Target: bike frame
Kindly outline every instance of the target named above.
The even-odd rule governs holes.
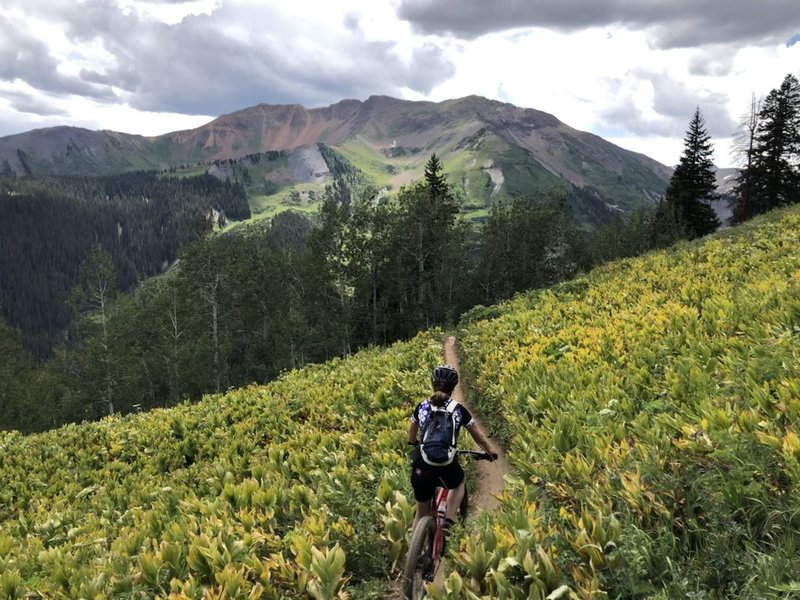
[[[432,546],[433,571],[436,572],[442,557],[442,552],[444,541],[444,531],[446,510],[448,494],[448,489],[444,487],[439,487],[431,501],[431,516],[434,520],[435,530]],[[441,506],[443,510],[438,510]]]
[[[420,589],[419,583],[432,582],[443,561],[442,553],[444,545],[448,490],[445,486],[436,487],[430,506],[430,514],[421,518],[412,532],[409,550],[406,560],[403,576],[404,597],[411,600],[415,600],[425,595]],[[497,458],[497,454],[468,450],[459,450],[458,455],[468,455],[475,460],[493,460]],[[428,538],[426,533],[432,529],[432,537]],[[465,489],[464,503],[467,498]],[[466,516],[462,512],[462,520]]]
[[[442,551],[444,544],[444,530],[448,496],[449,490],[443,486],[437,488],[431,501],[430,511],[430,515],[434,522],[434,534],[431,552],[434,573],[436,572],[442,559]],[[465,450],[458,449],[457,455],[467,455],[474,459],[485,459],[486,453],[481,451]]]

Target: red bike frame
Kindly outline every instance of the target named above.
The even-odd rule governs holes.
[[[441,565],[445,534],[445,521],[447,512],[448,489],[442,486],[437,488],[431,501],[430,514],[422,517],[417,523],[412,533],[403,574],[403,593],[405,598],[411,600],[417,600],[425,595],[423,588],[426,583],[433,580],[438,569]],[[466,454],[477,460],[493,460],[497,458],[497,454],[489,454],[485,452],[460,450],[457,454]],[[462,519],[466,518],[465,506],[467,501],[466,487],[460,514]],[[432,529],[432,537],[429,536]]]
[[[444,542],[444,532],[446,509],[448,494],[448,489],[440,486],[431,502],[431,516],[434,520],[435,530],[432,547],[433,571],[435,573],[438,567],[442,557],[442,550]]]

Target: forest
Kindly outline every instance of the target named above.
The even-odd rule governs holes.
[[[357,349],[407,339],[428,327],[455,325],[464,313],[491,315],[489,306],[525,290],[549,287],[605,262],[706,235],[720,226],[708,203],[715,198],[711,143],[698,107],[687,130],[684,153],[662,201],[652,211],[614,217],[593,231],[578,226],[572,209],[574,189],[497,200],[483,224],[471,227],[462,216],[459,196],[448,182],[438,158],[431,155],[423,179],[400,190],[394,197],[376,201],[369,186],[342,163],[314,220],[293,212],[209,235],[213,210],[235,219],[248,216],[243,187],[209,177],[175,178],[143,173],[109,178],[50,181],[16,180],[5,184],[0,200],[5,215],[35,210],[39,222],[30,242],[4,218],[0,238],[2,306],[7,325],[0,325],[0,349],[9,359],[0,366],[0,428],[39,431],[67,423],[173,405],[255,382],[260,384],[301,366],[351,354]],[[800,94],[797,79],[790,75],[749,115],[757,122],[745,144],[747,164],[741,171],[732,203],[737,222],[800,198],[796,158],[800,155]],[[63,235],[84,258],[68,273],[53,241]],[[48,294],[57,310],[24,311],[37,294]],[[50,326],[46,319],[57,317],[61,339],[36,333]],[[179,269],[165,270],[178,257]]]
[[[250,214],[243,188],[207,175],[194,177],[163,177],[154,172],[136,172],[97,178],[85,177],[0,178],[0,313],[7,323],[21,331],[23,345],[39,359],[46,357],[72,321],[73,313],[69,305],[71,291],[77,282],[79,266],[94,246],[101,246],[112,256],[117,288],[125,292],[147,278],[161,273],[175,262],[179,249],[211,230],[215,212],[218,220],[247,218]]]

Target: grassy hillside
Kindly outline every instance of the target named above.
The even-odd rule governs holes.
[[[462,586],[483,597],[539,598],[539,593],[565,583],[581,598],[787,598],[800,593],[800,486],[800,363],[800,210],[777,213],[711,239],[611,265],[549,291],[529,293],[499,307],[474,310],[465,320],[461,336],[465,370],[472,376],[473,397],[483,413],[501,415],[496,424],[508,443],[510,460],[516,470],[501,513],[489,516],[469,539],[448,584],[454,591]]]
[[[441,333],[434,332],[388,349],[365,351],[352,358],[292,372],[268,386],[243,389],[208,398],[197,404],[65,428],[29,437],[0,431],[0,597],[99,598],[188,598],[333,598],[346,583],[356,598],[371,597],[369,580],[384,581],[391,558],[399,556],[412,508],[402,497],[394,501],[393,490],[404,488],[406,479],[405,422],[414,404],[427,391],[430,368],[441,360]]]
[[[506,441],[514,470],[501,509],[474,522],[459,546],[453,543],[446,598],[542,598],[559,589],[554,598],[786,598],[800,591],[799,526],[800,438],[796,432],[800,411],[800,209],[776,213],[708,240],[613,264],[554,289],[527,294],[499,307],[474,309],[461,323],[462,371],[470,381],[473,401]],[[427,389],[429,368],[441,359],[441,332],[433,331],[406,343],[286,374],[275,383],[208,397],[198,404],[64,428],[31,437],[0,432],[0,597],[91,598],[288,598],[383,597],[391,564],[403,554],[405,528],[412,515],[404,439],[406,415]]]

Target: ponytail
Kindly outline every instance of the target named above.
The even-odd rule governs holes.
[[[445,406],[450,398],[450,395],[442,391],[437,391],[430,397],[429,401],[432,405],[438,408]]]

